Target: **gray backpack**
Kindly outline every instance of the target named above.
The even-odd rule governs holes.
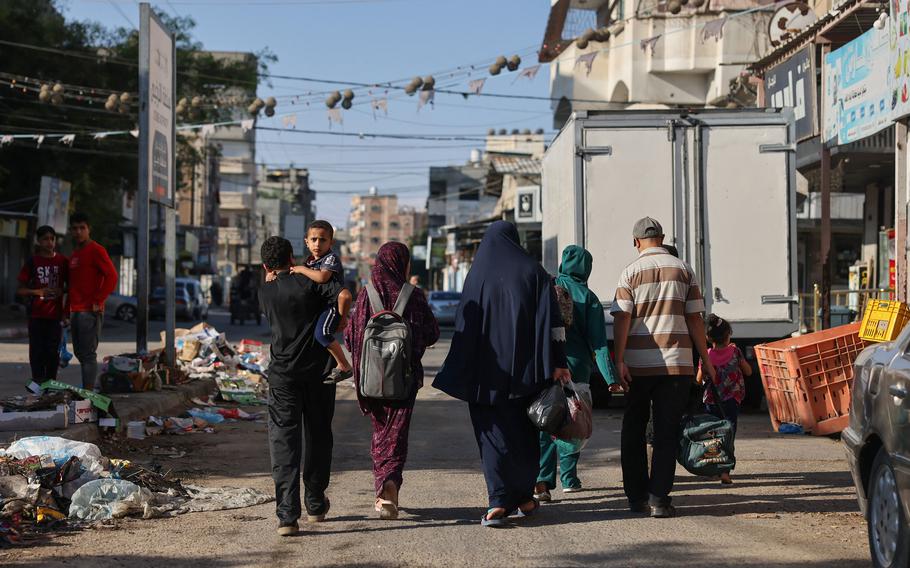
[[[368,321],[364,333],[361,352],[359,386],[359,392],[362,397],[389,400],[405,400],[413,394],[413,378],[411,368],[411,330],[402,317],[414,287],[410,284],[404,283],[394,307],[391,311],[385,309],[378,294],[372,283],[368,282],[366,287],[373,314]]]

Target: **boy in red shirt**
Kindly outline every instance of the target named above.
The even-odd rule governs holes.
[[[104,305],[107,298],[116,287],[118,275],[105,248],[91,239],[89,220],[85,214],[75,212],[70,219],[70,230],[75,246],[69,265],[69,279],[68,300],[71,323],[73,350],[80,363],[83,387],[90,390],[94,389],[97,372],[97,350],[102,326]]]
[[[63,255],[55,251],[57,235],[51,226],[41,226],[36,231],[37,245],[37,253],[28,260],[22,268],[18,276],[19,287],[16,294],[26,297],[29,302],[29,358],[33,380],[37,382],[56,379],[59,362],[59,350],[62,332],[62,321],[64,316],[63,301],[68,272],[68,261]]]

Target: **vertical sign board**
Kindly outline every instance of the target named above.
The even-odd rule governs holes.
[[[52,227],[59,235],[66,234],[68,221],[71,183],[52,177],[42,176],[41,178],[38,211],[38,226],[47,225]]]
[[[889,90],[889,67],[890,59],[889,30],[872,28],[842,47],[827,54],[824,59],[825,69],[823,91],[824,116],[823,139],[829,146],[847,144],[869,136],[891,126],[892,110],[892,94]]]
[[[769,107],[794,108],[796,137],[799,141],[818,135],[818,115],[816,103],[816,77],[814,61],[814,46],[809,46],[794,54],[786,61],[766,71],[764,83],[764,95],[765,105]]]
[[[138,236],[137,261],[137,352],[148,351],[148,299],[150,295],[149,284],[149,205],[151,200],[170,209],[175,205],[175,122],[176,54],[174,37],[153,12],[148,3],[140,3],[139,71],[139,95],[140,112],[139,135],[139,165],[138,192],[136,205]],[[176,261],[175,226],[168,217],[166,224],[165,247],[166,307],[165,312],[166,333],[165,346],[169,363],[174,362],[174,307],[174,265]]]

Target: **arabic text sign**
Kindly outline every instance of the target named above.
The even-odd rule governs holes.
[[[175,150],[174,127],[174,99],[175,95],[174,74],[174,45],[172,36],[156,17],[150,13],[148,31],[149,35],[148,72],[148,151],[149,199],[172,206],[174,202],[174,170]]]
[[[888,88],[888,67],[890,59],[890,50],[887,30],[878,30],[873,28],[854,40],[827,55],[824,62],[825,66],[824,104],[825,114],[823,138],[829,144],[847,144],[871,135],[891,125],[891,95]]]
[[[796,53],[788,60],[770,69],[765,75],[764,87],[765,91],[765,105],[771,107],[786,107],[794,109],[796,121],[796,139],[802,140],[818,134],[815,67],[813,63],[814,47],[810,46]]]
[[[889,79],[893,112],[893,118],[897,119],[910,114],[910,28],[910,0],[891,0],[891,11],[892,15],[889,19],[890,28],[891,64],[891,72]]]

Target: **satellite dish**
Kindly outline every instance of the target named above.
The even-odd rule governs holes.
[[[775,48],[779,47],[816,22],[817,17],[814,11],[806,4],[802,2],[794,2],[783,5],[774,12],[769,23],[769,36],[771,46]]]

